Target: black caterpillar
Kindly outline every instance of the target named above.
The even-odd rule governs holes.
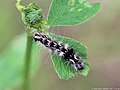
[[[68,46],[66,45],[61,44],[63,43],[59,43],[51,38],[50,36],[46,35],[43,34],[39,32],[35,32],[33,36],[33,39],[36,41],[41,43],[42,44],[46,47],[58,54],[59,56],[64,58],[68,64],[70,64],[74,69],[78,71],[84,69],[83,64],[81,57],[77,56],[74,51],[73,48],[68,48]]]

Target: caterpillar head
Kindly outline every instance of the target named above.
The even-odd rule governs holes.
[[[74,69],[78,71],[84,69],[83,64],[84,63],[80,61],[78,62],[73,64]]]

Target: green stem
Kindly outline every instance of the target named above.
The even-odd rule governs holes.
[[[23,90],[29,90],[29,76],[30,72],[29,74],[30,70],[30,66],[31,58],[32,44],[32,37],[28,35],[27,36],[27,43],[26,48],[25,61],[25,66],[24,79],[24,83]]]

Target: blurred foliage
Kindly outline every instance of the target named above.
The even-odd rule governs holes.
[[[0,59],[0,90],[2,90],[6,88],[7,87],[12,87],[18,85],[22,82],[23,82],[24,78],[24,60],[25,56],[24,58],[26,47],[26,40],[25,35],[21,35],[23,36],[17,37],[16,38],[5,51],[1,54]],[[38,60],[37,59],[38,55],[40,58],[39,51],[40,53],[40,48],[36,47],[38,46],[33,45],[32,56],[31,55],[32,60],[30,68],[30,70],[31,76],[37,69],[39,64],[40,64]]]

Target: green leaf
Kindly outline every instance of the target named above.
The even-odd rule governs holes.
[[[87,76],[88,73],[90,69],[90,67],[87,62],[87,60],[86,47],[81,43],[75,40],[65,37],[59,36],[54,34],[50,34],[51,37],[58,41],[62,41],[63,44],[68,44],[70,48],[73,48],[76,53],[80,56],[81,56],[82,60],[84,64],[84,69],[79,71],[74,70],[70,65],[66,65],[64,59],[60,58],[57,54],[53,53],[51,55],[52,61],[56,71],[58,75],[61,79],[66,79],[66,80],[76,75],[76,74],[80,74],[86,76]]]
[[[100,4],[98,3],[91,3],[85,0],[53,0],[49,11],[48,18],[48,25],[51,26],[68,26],[75,25],[83,23],[88,20],[96,14],[100,9]]]
[[[5,88],[9,88],[14,87],[21,84],[23,82],[24,76],[24,64],[25,60],[24,62],[25,56],[24,58],[26,47],[26,40],[25,35],[21,35],[23,36],[17,37],[16,38],[10,45],[0,56],[0,90],[5,90]],[[30,71],[31,69],[30,74],[32,77],[33,75],[38,68],[39,63],[40,64],[38,60],[38,56],[41,56],[39,55],[38,55],[41,49],[36,47],[39,47],[34,45],[33,46],[32,52],[31,56],[32,54],[31,59],[32,59],[31,64]]]

